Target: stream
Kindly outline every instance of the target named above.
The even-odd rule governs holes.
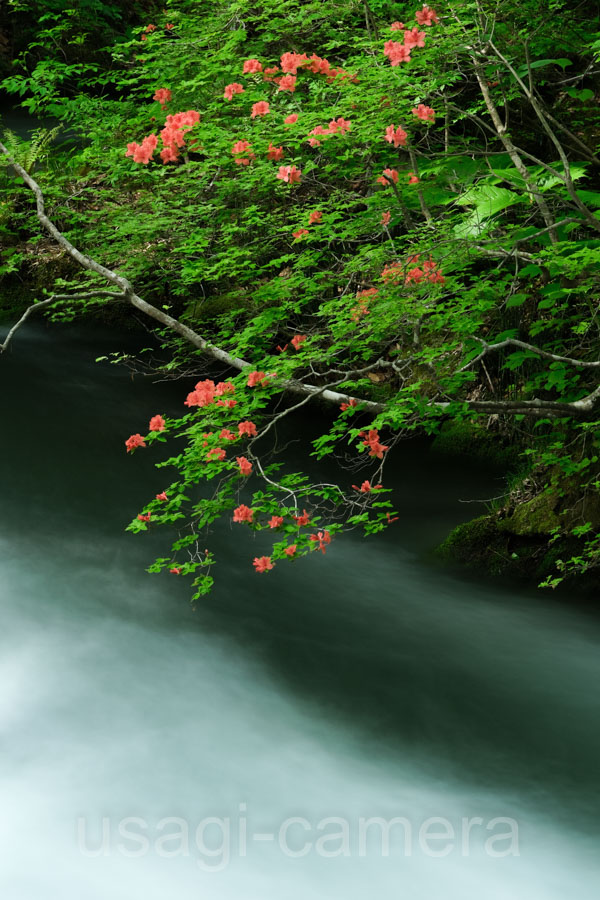
[[[470,501],[500,494],[503,480],[464,461],[442,461],[417,442],[398,446],[390,467],[400,521],[379,537],[341,536],[322,554],[256,576],[250,562],[264,545],[242,526],[221,523],[206,543],[218,557],[215,591],[193,607],[185,579],[147,575],[144,568],[166,549],[160,532],[134,536],[122,530],[171,475],[154,468],[158,450],[125,454],[124,438],[145,428],[151,414],[180,414],[188,382],[158,383],[95,359],[134,340],[98,326],[49,327],[33,320],[18,332],[0,363],[0,456],[2,480],[0,531],[0,797],[0,896],[9,900],[405,900],[596,900],[600,892],[598,805],[600,782],[600,622],[595,609],[571,606],[550,594],[467,578],[435,564],[428,552],[455,525],[482,510]],[[287,449],[286,463],[302,465],[302,442]]]

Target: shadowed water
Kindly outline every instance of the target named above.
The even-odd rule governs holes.
[[[426,552],[457,522],[477,510],[457,501],[499,494],[502,482],[469,466],[439,462],[417,444],[398,448],[392,474],[402,521],[381,538],[340,537],[327,552],[258,577],[250,562],[269,545],[240,526],[221,525],[207,542],[219,560],[216,591],[193,610],[183,578],[145,575],[144,568],[164,547],[160,534],[124,535],[123,526],[164,484],[165,472],[153,468],[155,449],[126,456],[123,441],[131,432],[144,431],[150,414],[180,412],[188,384],[155,384],[93,359],[125,343],[118,335],[78,329],[47,329],[39,323],[22,330],[0,363],[2,510],[0,525],[0,796],[0,896],[16,900],[189,900],[282,900],[377,898],[381,900],[591,900],[598,897],[597,818],[600,775],[599,622],[592,612],[563,607],[550,595],[463,580],[427,561]],[[404,818],[408,823],[394,833],[388,858],[373,835],[361,853],[357,836],[359,817]],[[419,846],[419,829],[430,816],[449,822],[458,837],[435,844],[451,851],[437,859]],[[485,828],[498,816],[518,823],[518,855],[490,855],[485,841],[507,827]],[[176,825],[159,822],[169,816],[190,826],[188,853],[180,841],[159,849],[157,840]],[[348,845],[332,837],[328,856],[315,848],[318,838],[341,829],[331,818],[348,822]],[[289,849],[307,854],[292,856],[279,847],[279,829],[290,816],[304,820],[289,825]],[[193,830],[210,816],[223,821],[205,827],[198,847]],[[461,821],[479,818],[465,847]],[[293,444],[287,458],[301,463],[302,445]],[[127,816],[135,838],[117,832]]]

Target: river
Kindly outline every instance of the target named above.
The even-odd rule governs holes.
[[[183,578],[147,575],[143,569],[163,547],[160,535],[127,535],[122,528],[163,485],[164,474],[153,468],[154,450],[126,455],[123,440],[156,413],[180,412],[184,383],[155,383],[94,359],[132,340],[97,328],[48,328],[38,321],[22,329],[0,364],[2,506],[0,573],[0,743],[0,896],[9,900],[371,900],[596,900],[600,889],[600,861],[597,854],[600,741],[600,624],[594,610],[560,604],[553,595],[467,579],[433,564],[426,551],[477,507],[458,502],[501,492],[495,475],[431,457],[417,443],[397,449],[394,474],[401,520],[381,538],[340,537],[327,552],[258,577],[251,569],[252,535],[223,523],[207,543],[220,559],[215,592],[193,608]]]

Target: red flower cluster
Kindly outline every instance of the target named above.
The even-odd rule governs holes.
[[[194,390],[189,394],[183,404],[189,407],[196,406],[203,407],[212,403],[217,396],[221,398],[224,394],[235,392],[235,386],[231,381],[219,382],[216,386],[213,380],[207,379],[197,383]],[[226,406],[235,405],[236,401],[231,400],[229,401],[217,401],[217,405]]]
[[[269,521],[268,524],[271,529],[280,528],[284,521],[284,519],[282,516],[277,516],[273,515]]]
[[[253,104],[251,114],[251,118],[255,118],[258,116],[263,116],[267,115],[270,111],[270,107],[268,102],[264,101],[260,101]]]
[[[267,160],[279,161],[283,158],[284,154],[283,147],[275,147],[270,141],[267,156]]]
[[[431,25],[439,22],[439,18],[434,10],[425,4],[420,11],[415,12],[415,18],[419,25],[424,26],[431,26]]]
[[[236,460],[239,466],[241,475],[244,476],[249,476],[252,471],[252,464],[247,458],[242,456],[243,457],[236,457]]]
[[[307,335],[295,335],[290,342],[295,350],[299,350],[300,346],[307,340]]]
[[[301,240],[305,237],[310,233],[307,228],[301,228],[294,232],[293,231],[293,236],[295,240]]]
[[[425,45],[425,33],[420,31],[417,26],[404,31],[404,35],[403,42],[388,40],[384,45],[384,53],[388,58],[392,66],[396,66],[404,62],[410,61],[411,55],[411,50],[415,48],[423,48]],[[435,13],[427,7],[423,7],[423,11],[417,12],[416,19],[419,25],[430,25],[433,21],[437,21],[437,17]],[[399,22],[394,22],[391,26],[392,31],[402,31],[404,27],[403,23]],[[424,16],[424,10],[428,11]]]
[[[377,430],[372,429],[367,432],[360,432],[360,436],[365,437],[361,444],[369,449],[369,456],[381,459],[383,458],[383,453],[389,449],[389,447],[381,444],[379,440],[379,434]]]
[[[166,424],[164,418],[160,415],[155,415],[150,419],[149,426],[149,430],[152,431],[161,432],[165,430]]]
[[[164,163],[178,160],[178,148],[185,146],[186,141],[185,132],[199,122],[200,118],[200,114],[193,109],[173,115],[168,115],[166,121],[165,127],[161,130],[161,137],[164,149],[160,153],[161,158]]]
[[[127,452],[131,452],[138,447],[147,447],[144,438],[138,433],[130,436],[125,442]]]
[[[263,67],[258,59],[249,59],[244,62],[243,69],[243,74],[251,74],[258,73],[262,71]]]
[[[155,134],[151,134],[143,139],[141,145],[134,142],[127,144],[127,149],[125,156],[132,156],[134,162],[147,165],[152,158],[158,144],[158,139]]]
[[[301,171],[294,165],[289,166],[281,166],[276,177],[284,182],[292,184],[295,183],[300,183],[301,177]]]
[[[295,520],[298,527],[304,526],[310,524],[310,516],[304,508],[303,514],[299,516],[294,515],[291,517]]]
[[[357,406],[357,402],[359,402],[354,398],[350,398],[348,402],[344,402],[340,405],[340,409],[341,411],[345,411],[350,408],[354,408]]]
[[[255,423],[248,421],[243,421],[238,424],[238,432],[240,436],[244,435],[253,436],[257,436],[257,429]]]
[[[369,493],[372,491],[378,490],[383,488],[382,484],[372,486],[369,480],[365,480],[360,486],[353,484],[352,487],[361,493]]]
[[[393,144],[395,148],[402,146],[406,146],[407,138],[407,133],[403,130],[401,126],[396,127],[394,124],[390,124],[386,129],[385,140]]]
[[[422,268],[416,265],[406,273],[405,281],[406,285],[412,282],[417,284],[426,281],[443,284],[445,283],[445,278],[438,269],[437,263],[431,259],[424,261]],[[419,262],[419,255],[409,257],[408,262],[410,264]]]
[[[252,523],[253,519],[254,511],[246,505],[242,504],[234,510],[233,517],[233,521],[236,523],[241,523],[245,522]]]
[[[232,145],[231,152],[235,158],[235,163],[238,165],[249,165],[250,161],[256,158],[248,141],[240,140]],[[247,154],[243,157],[241,157],[236,154]]]
[[[391,179],[395,185],[398,183],[399,177],[398,170],[387,168],[383,171],[382,175],[377,178],[377,182],[385,186],[389,184],[389,179]]]
[[[268,379],[268,377],[265,372],[259,371],[254,371],[249,373],[247,384],[248,387],[263,386]]]
[[[146,513],[148,514],[138,514],[137,519],[144,522],[150,522],[151,518],[151,513]]]
[[[271,560],[271,557],[263,556],[258,558],[254,558],[253,563],[257,573],[263,573],[273,569],[274,565]]]
[[[324,531],[320,531],[315,534],[311,534],[308,539],[313,542],[318,542],[318,545],[316,549],[320,550],[324,554],[326,553],[325,546],[331,543],[331,536],[328,530]]]
[[[165,88],[159,88],[155,93],[152,100],[158,101],[163,109],[166,105],[172,98],[172,94],[170,90]]]
[[[431,122],[435,121],[435,111],[430,107],[420,103],[417,107],[412,109],[412,113],[416,116],[421,120]]]
[[[234,95],[244,92],[244,87],[240,84],[235,82],[230,84],[226,85],[224,92],[224,99],[231,101]]]
[[[161,158],[164,163],[178,160],[178,149],[184,146],[186,142],[185,132],[195,125],[200,119],[200,114],[193,109],[173,115],[168,115],[165,126],[160,133],[163,145],[163,149],[160,154]],[[128,144],[125,156],[132,156],[134,161],[147,165],[153,156],[158,144],[158,138],[154,133],[145,137],[140,145],[134,142]],[[153,99],[158,99],[157,94],[161,92],[159,90]]]

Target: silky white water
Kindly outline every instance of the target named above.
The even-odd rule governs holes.
[[[0,359],[2,502],[0,533],[0,797],[0,897],[10,900],[284,900],[376,898],[380,900],[596,900],[600,887],[598,839],[600,626],[595,612],[561,605],[551,596],[463,580],[421,559],[420,550],[471,511],[458,506],[456,498],[484,488],[466,465],[463,484],[409,449],[395,476],[406,520],[380,540],[346,536],[312,558],[257,577],[249,564],[255,551],[247,533],[223,526],[209,542],[220,562],[217,591],[193,610],[182,578],[148,576],[143,569],[163,547],[160,536],[123,535],[122,527],[163,484],[150,453],[126,456],[123,441],[132,431],[144,431],[148,415],[175,410],[186,387],[132,380],[125,370],[93,363],[100,352],[118,347],[117,338],[85,331],[48,329],[38,325],[19,332],[9,357]],[[389,855],[377,825],[361,840],[361,820],[402,818],[389,830]]]

